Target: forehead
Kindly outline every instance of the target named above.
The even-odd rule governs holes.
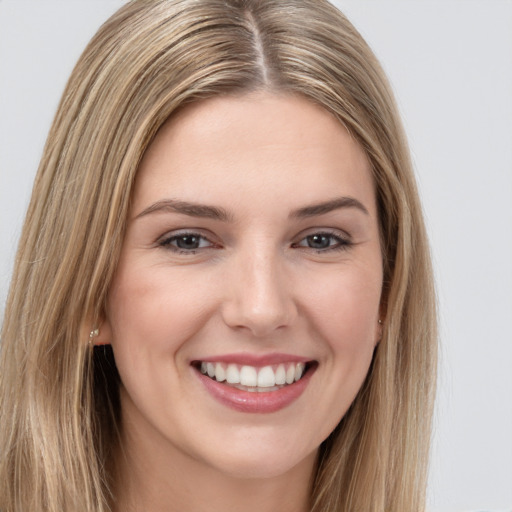
[[[187,106],[163,125],[142,160],[136,182],[133,207],[140,208],[165,196],[210,203],[229,201],[273,202],[293,206],[294,199],[301,204],[325,199],[329,196],[351,195],[367,203],[369,209],[374,208],[374,187],[369,163],[362,148],[331,113],[302,97],[259,92],[241,96],[226,96],[213,98]]]

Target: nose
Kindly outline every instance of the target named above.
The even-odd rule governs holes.
[[[284,272],[284,264],[281,257],[271,251],[247,252],[236,257],[236,262],[231,261],[228,280],[224,285],[227,291],[222,309],[223,321],[231,328],[248,332],[259,338],[269,336],[282,329],[291,325],[297,316],[297,309],[293,294],[292,281]]]

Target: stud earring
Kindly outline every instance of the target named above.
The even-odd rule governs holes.
[[[90,332],[89,337],[88,343],[91,348],[93,345],[93,339],[99,335],[99,330],[97,327]]]
[[[379,326],[380,325],[384,324],[383,323],[381,319],[378,319]]]

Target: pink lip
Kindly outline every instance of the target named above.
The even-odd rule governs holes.
[[[263,392],[250,392],[238,389],[216,381],[203,374],[198,370],[194,369],[196,374],[209,393],[218,401],[224,405],[239,412],[252,413],[270,413],[278,411],[286,407],[299,398],[307,387],[314,372],[317,366],[313,364],[300,380],[275,391]],[[237,363],[241,360],[237,358]],[[223,357],[221,360],[226,361]]]
[[[261,367],[269,365],[274,365],[284,363],[305,363],[312,360],[307,358],[289,354],[279,353],[263,354],[241,353],[237,353],[233,354],[226,354],[215,356],[198,359],[196,360],[203,362],[218,362],[231,363],[241,365],[247,365],[257,367]]]

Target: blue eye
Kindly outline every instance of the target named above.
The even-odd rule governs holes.
[[[162,240],[159,244],[161,246],[180,253],[193,253],[197,250],[212,247],[213,245],[210,241],[200,234],[194,233],[182,233],[180,234],[173,235]]]
[[[320,252],[324,252],[334,250],[346,249],[351,245],[350,241],[332,233],[321,233],[314,233],[307,236],[294,245],[294,247],[307,248],[313,249]]]

